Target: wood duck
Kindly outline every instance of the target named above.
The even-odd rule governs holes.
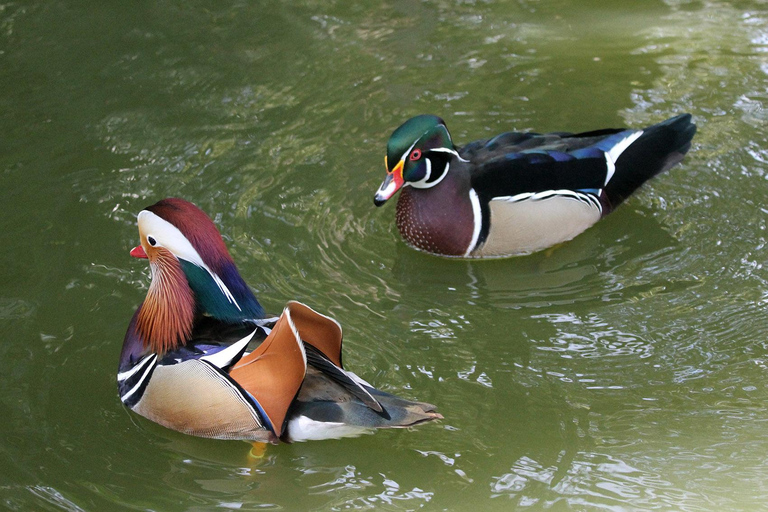
[[[236,439],[274,443],[356,436],[378,428],[407,427],[442,417],[431,404],[406,400],[376,389],[342,366],[342,328],[336,321],[298,302],[290,302],[279,318],[268,317],[239,273],[214,223],[191,202],[170,197],[144,209],[137,217],[141,244],[131,251],[131,256],[149,259],[152,280],[146,298],[132,318],[124,340],[117,377],[120,400],[133,411],[161,425],[187,434],[220,439]]]
[[[387,174],[373,200],[379,207],[401,189],[397,205],[396,222],[402,237],[415,248],[439,255],[475,258],[501,257],[531,253],[574,238],[613,210],[647,180],[677,164],[689,149],[696,129],[689,114],[683,114],[643,129],[606,129],[576,134],[564,133],[546,134],[507,132],[490,139],[472,142],[463,147],[455,147],[444,120],[434,115],[421,115],[408,120],[393,132],[388,142],[385,163]]]

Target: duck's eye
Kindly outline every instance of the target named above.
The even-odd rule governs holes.
[[[420,159],[422,155],[422,151],[418,149],[414,149],[411,153],[409,158],[411,161],[415,161]]]
[[[157,243],[154,237],[150,236],[148,236],[147,239],[148,243],[152,246],[156,246]]]

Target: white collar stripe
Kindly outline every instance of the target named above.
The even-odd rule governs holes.
[[[472,204],[474,227],[471,241],[464,255],[465,257],[469,256],[477,244],[482,226],[482,213],[478,196],[475,190],[472,188],[469,192],[470,200]]]

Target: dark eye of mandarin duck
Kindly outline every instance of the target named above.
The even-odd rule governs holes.
[[[147,236],[147,240],[150,245],[154,247],[157,243],[153,236]]]

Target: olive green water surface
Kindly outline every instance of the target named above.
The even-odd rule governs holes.
[[[12,510],[512,510],[758,510],[768,503],[768,294],[767,199],[768,12],[762,2],[684,1],[350,2],[203,2],[27,1],[0,2],[0,257],[0,507]],[[339,319],[345,327],[345,365],[383,390],[436,403],[446,420],[409,431],[387,431],[360,438],[269,447],[261,461],[248,460],[246,443],[196,439],[163,429],[125,411],[116,394],[115,372],[123,334],[149,283],[147,263],[127,255],[138,239],[134,216],[142,208],[168,195],[186,197],[207,211],[218,224],[243,274],[268,310],[278,313],[288,299],[299,299]],[[575,240],[543,253],[500,261],[461,261],[436,258],[405,247],[394,226],[394,203],[375,210],[371,198],[383,178],[386,139],[402,121],[421,112],[442,115],[459,144],[509,130],[572,131],[650,124],[687,110],[700,128],[685,163],[648,184],[621,209]]]

